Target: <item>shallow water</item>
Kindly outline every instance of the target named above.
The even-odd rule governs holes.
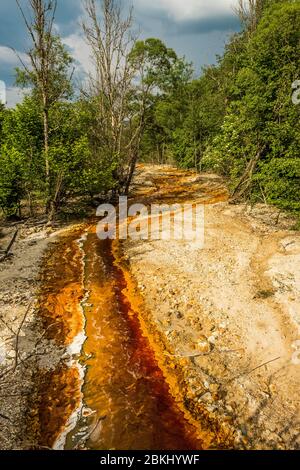
[[[147,338],[143,335],[137,314],[132,306],[133,302],[126,295],[127,282],[122,269],[117,264],[113,254],[111,241],[100,241],[93,231],[89,231],[83,246],[85,254],[85,288],[90,292],[85,309],[87,339],[84,345],[82,358],[86,366],[86,374],[83,389],[84,406],[88,408],[91,416],[87,418],[82,417],[73,432],[69,434],[66,448],[83,447],[90,449],[201,449],[202,443],[196,436],[196,430],[187,420],[171,395],[166,381],[159,367]]]

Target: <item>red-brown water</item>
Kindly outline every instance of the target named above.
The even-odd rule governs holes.
[[[85,310],[87,339],[84,346],[83,357],[87,368],[83,390],[84,404],[93,414],[88,418],[82,418],[68,438],[67,448],[82,447],[93,449],[202,449],[202,441],[197,436],[196,428],[189,423],[171,395],[168,385],[159,367],[148,339],[143,335],[137,314],[132,306],[131,299],[126,296],[127,282],[122,269],[117,264],[114,258],[111,241],[100,241],[93,230],[88,232],[83,248],[85,253],[85,287],[90,293]]]

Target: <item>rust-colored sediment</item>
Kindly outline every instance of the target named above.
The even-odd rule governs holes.
[[[60,237],[59,242],[54,245],[44,263],[41,278],[42,289],[39,298],[39,314],[47,333],[47,337],[55,339],[60,345],[67,345],[71,344],[75,337],[83,330],[84,324],[80,303],[84,295],[82,282],[83,274],[83,269],[81,261],[82,256],[78,242],[84,228],[80,227],[72,230],[68,233]]]
[[[77,335],[83,331],[84,321],[80,304],[84,296],[82,256],[78,241],[84,229],[82,226],[66,232],[49,251],[42,270],[41,279],[42,287],[38,303],[39,315],[46,333],[46,337],[55,341],[58,346],[69,346]],[[31,415],[35,419],[28,425],[35,429],[39,448],[52,447],[64,429],[71,415],[79,406],[81,402],[81,381],[78,368],[62,364],[53,371],[40,369],[35,381],[38,385],[36,394],[31,401]]]
[[[175,400],[177,412],[185,423],[185,427],[188,431],[188,435],[193,436],[194,440],[194,448],[197,449],[201,441],[201,449],[209,449],[214,448],[223,449],[232,448],[233,444],[233,436],[226,425],[211,417],[210,415],[201,404],[189,399],[188,386],[184,379],[183,369],[189,359],[176,359],[174,351],[170,351],[169,343],[167,344],[165,336],[161,334],[156,325],[150,312],[145,309],[143,297],[139,291],[138,287],[130,272],[130,268],[128,264],[124,259],[120,242],[114,241],[112,249],[115,264],[122,273],[126,286],[122,292],[130,304],[130,308],[134,313],[138,321],[139,328],[143,337],[147,338],[148,345],[152,352],[154,360],[157,364],[163,376],[168,388],[168,392],[171,397],[171,401]]]
[[[55,339],[59,345],[69,345],[84,328],[84,321],[80,304],[86,289],[90,294],[84,310],[86,322],[85,331],[87,339],[84,345],[81,361],[87,368],[82,392],[85,407],[89,409],[90,416],[80,419],[75,428],[68,436],[66,448],[103,449],[139,449],[154,450],[228,448],[232,444],[224,429],[216,420],[212,420],[202,407],[188,400],[188,387],[184,382],[180,363],[172,358],[163,339],[143,305],[143,300],[131,275],[128,267],[123,261],[119,242],[101,241],[96,237],[95,222],[88,227],[81,226],[64,235],[52,250],[45,262],[42,278],[42,291],[39,301],[40,313],[49,338]],[[78,368],[62,365],[56,371],[41,373],[36,413],[39,423],[39,446],[52,447],[63,430],[71,415],[78,407],[81,401],[81,381]],[[191,190],[179,184],[176,188],[167,179],[158,182],[169,199],[186,190],[189,195]],[[208,202],[226,200],[226,190],[216,187]],[[83,273],[82,254],[77,241],[87,229],[86,239],[82,244],[85,255],[85,273]],[[89,429],[86,439],[82,438],[82,429]]]
[[[158,349],[158,344],[147,336],[146,330],[142,328],[138,311],[141,300],[137,293],[128,271],[124,271],[116,261],[116,253],[111,241],[98,241],[94,226],[88,233],[84,248],[86,255],[86,286],[90,294],[88,305],[85,310],[87,339],[85,343],[83,356],[87,369],[83,391],[85,405],[95,413],[88,419],[78,425],[69,437],[67,448],[73,448],[80,443],[82,433],[77,433],[87,424],[93,431],[83,448],[96,449],[145,449],[149,450],[162,449],[201,449],[210,447],[214,433],[199,431],[196,422],[189,418],[173,395],[175,380],[167,380],[156,358],[164,352]]]
[[[44,371],[44,373],[39,373],[36,379],[38,382],[37,392],[32,401],[31,417],[34,417],[34,423],[38,448],[52,448],[56,440],[64,430],[69,418],[78,407],[81,399],[80,382],[81,384],[78,368],[65,365],[61,365],[53,371]]]

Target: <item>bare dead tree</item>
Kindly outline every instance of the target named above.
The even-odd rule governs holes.
[[[115,176],[119,183],[119,191],[127,192],[132,178],[138,156],[139,147],[144,125],[144,120],[146,104],[146,92],[145,88],[138,90],[137,83],[142,84],[141,80],[137,76],[139,69],[136,64],[129,57],[137,39],[132,32],[133,12],[130,8],[127,18],[123,16],[119,2],[112,0],[101,0],[98,4],[97,0],[85,0],[84,4],[88,18],[83,24],[84,33],[91,50],[95,71],[90,77],[89,95],[97,100],[97,125],[95,130],[107,155],[111,162],[115,162],[117,166]]]
[[[259,21],[260,20],[265,3],[265,0],[239,0],[237,7],[233,8],[235,12],[239,18],[247,33],[251,36],[256,29]]]

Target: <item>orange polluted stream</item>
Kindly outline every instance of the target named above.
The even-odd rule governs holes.
[[[202,441],[198,436],[195,427],[187,420],[170,393],[169,387],[158,365],[148,339],[143,335],[138,316],[126,294],[127,281],[123,271],[115,261],[111,240],[101,241],[97,238],[94,227],[88,230],[82,247],[85,254],[85,289],[90,293],[84,308],[86,320],[86,341],[84,345],[81,361],[86,367],[83,388],[83,411],[74,429],[67,437],[66,449],[129,450],[169,450],[202,449]]]

